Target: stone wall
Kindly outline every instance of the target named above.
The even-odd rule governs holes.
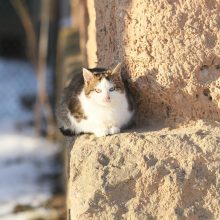
[[[213,124],[209,124],[199,121],[199,122],[177,129],[171,130],[167,128],[150,127],[146,130],[137,130],[110,136],[103,138],[96,138],[92,135],[83,135],[77,139],[70,153],[70,164],[68,196],[69,219],[74,220],[220,220],[220,208],[219,204],[220,192],[219,158],[220,158],[219,137],[220,128],[219,123]]]
[[[83,36],[88,66],[92,67],[97,66],[107,67],[114,63],[123,62],[124,77],[128,80],[137,105],[137,122],[144,122],[142,129],[138,128],[119,134],[101,138],[97,138],[92,135],[83,135],[75,139],[74,145],[70,143],[68,181],[68,207],[69,219],[74,220],[200,220],[220,220],[219,196],[220,192],[219,166],[220,150],[219,146],[220,82],[220,0],[214,0],[132,0],[87,0],[86,4],[87,16],[86,36]],[[162,124],[166,119],[170,122],[182,122],[174,129],[170,127],[164,128]],[[153,124],[146,123],[153,119]],[[192,123],[190,119],[198,119]]]
[[[207,118],[219,120],[220,108],[220,19],[219,11],[220,9],[220,1],[210,0],[187,0],[183,1],[179,0],[153,0],[149,1],[141,0],[137,1],[127,0],[122,0],[118,1],[114,0],[105,1],[99,0],[87,0],[88,13],[90,22],[88,26],[87,53],[89,67],[100,66],[108,66],[116,62],[123,62],[126,77],[130,79],[132,86],[140,112],[141,119],[152,118],[158,119],[171,118],[177,120],[183,118]]]

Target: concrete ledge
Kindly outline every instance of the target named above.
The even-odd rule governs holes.
[[[83,220],[96,219],[105,220],[118,219],[135,220],[161,219],[165,220],[182,219],[220,219],[220,213],[219,198],[220,192],[219,169],[220,147],[220,132],[219,123],[206,123],[202,121],[198,121],[176,129],[165,128],[148,131],[139,131],[110,136],[103,138],[96,138],[92,135],[83,135],[77,138],[73,147],[70,153],[70,163],[68,189],[68,204],[70,220]]]

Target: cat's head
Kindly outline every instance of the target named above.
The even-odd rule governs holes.
[[[83,76],[85,84],[84,87],[84,91],[86,96],[93,101],[98,104],[103,105],[109,105],[118,102],[119,96],[125,92],[124,84],[121,77],[121,64],[119,63],[116,67],[111,70],[102,70],[97,72],[96,69],[90,70],[83,68]]]

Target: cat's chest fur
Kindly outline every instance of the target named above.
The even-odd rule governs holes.
[[[85,96],[84,91],[78,96],[85,117],[81,120],[77,120],[73,115],[69,114],[69,118],[72,125],[72,129],[74,129],[76,134],[83,132],[94,133],[98,136],[104,136],[110,134],[118,133],[122,127],[126,125],[129,121],[132,116],[133,112],[129,111],[129,107],[127,99],[125,94],[117,94],[116,101],[112,103],[107,106],[101,106],[94,103]]]
[[[118,92],[117,97],[114,103],[112,103],[107,106],[103,106],[97,105],[94,103],[90,101],[86,100],[86,98],[83,93],[82,93],[79,98],[80,99],[83,110],[84,111],[88,121],[90,121],[98,125],[102,125],[103,124],[111,126],[115,124],[116,125],[121,126],[125,120],[129,117],[131,113],[127,110],[129,109],[127,100],[124,94],[119,94]]]

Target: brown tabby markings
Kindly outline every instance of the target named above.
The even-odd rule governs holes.
[[[124,85],[119,75],[110,75],[112,74],[111,71],[104,71],[106,72],[98,73],[94,73],[94,79],[89,82],[89,84],[84,86],[84,90],[87,97],[88,96],[89,98],[89,94],[93,91],[94,91],[97,84],[104,78],[106,78],[108,80],[112,81],[115,86],[116,90],[122,93],[124,93]]]
[[[86,116],[85,116],[79,100],[78,97],[78,96],[81,92],[83,88],[84,81],[83,78],[82,73],[78,72],[80,73],[74,75],[69,85],[65,90],[65,101],[70,112],[75,118],[79,123],[82,119],[86,119]]]
[[[68,107],[71,113],[77,121],[78,122],[82,121],[80,120],[83,119],[87,119],[87,118],[84,114],[83,110],[79,101],[77,97],[72,97],[72,98],[69,103]]]
[[[115,84],[116,90],[120,92],[120,93],[124,93],[125,89],[125,87],[120,75],[112,75],[111,78],[113,79],[111,79],[114,84]]]

